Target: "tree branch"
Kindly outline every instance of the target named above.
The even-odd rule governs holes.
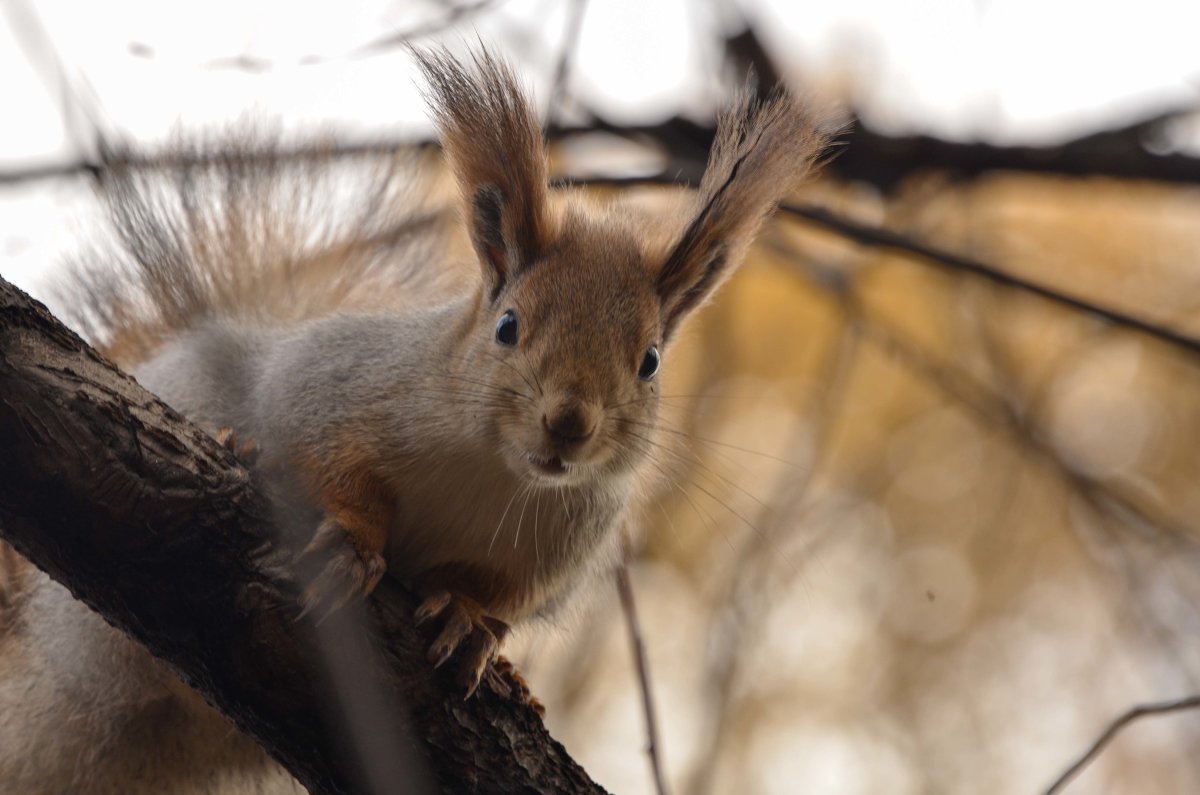
[[[1059,776],[1046,791],[1044,795],[1054,795],[1059,792],[1094,759],[1125,726],[1143,717],[1165,714],[1200,707],[1200,696],[1191,696],[1179,700],[1139,705],[1128,710],[1111,722],[1102,734],[1098,737],[1084,754]]]
[[[834,214],[821,207],[785,204],[780,207],[781,212],[820,226],[866,247],[887,249],[910,257],[914,257],[947,270],[969,273],[997,284],[1027,292],[1065,307],[1094,315],[1115,325],[1138,331],[1183,349],[1192,354],[1200,353],[1200,339],[1150,320],[1099,304],[1016,275],[996,266],[915,241],[899,233],[883,228],[868,226]]]
[[[1194,102],[1167,107],[1126,124],[1085,134],[1059,143],[1040,146],[1003,146],[980,141],[959,142],[922,134],[890,136],[872,129],[857,118],[845,134],[846,145],[826,167],[826,172],[843,179],[869,183],[884,192],[890,192],[912,175],[930,171],[946,172],[959,179],[972,179],[991,172],[1011,171],[1069,176],[1101,176],[1175,183],[1200,182],[1200,159],[1184,154],[1154,152],[1146,145],[1161,137],[1170,121],[1198,112],[1200,107]],[[748,23],[742,31],[724,38],[725,54],[742,74],[752,67],[759,76],[761,90],[766,92],[780,81],[780,73],[753,25]]]
[[[248,474],[225,449],[120,372],[22,292],[0,278],[0,502],[0,536],[107,619],[152,651],[259,743],[313,793],[378,792],[381,776],[400,776],[406,791],[420,791],[420,768],[427,765],[442,792],[603,792],[546,732],[535,712],[520,701],[515,682],[491,668],[476,696],[464,702],[423,659],[427,643],[410,622],[415,601],[395,585],[384,583],[362,612],[374,631],[348,625],[336,630],[356,646],[357,702],[372,698],[371,726],[351,725],[356,700],[317,637],[334,631],[297,621],[296,589],[270,540],[266,505]],[[364,748],[362,737],[387,739]]]
[[[660,751],[661,746],[651,688],[651,684],[646,653],[636,609],[636,602],[626,563],[622,563],[616,573],[617,588],[630,639],[630,644],[642,696],[642,704],[646,725],[648,754],[657,795],[668,795],[665,773]]]

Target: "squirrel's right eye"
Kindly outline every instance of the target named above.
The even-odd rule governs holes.
[[[638,377],[644,381],[648,381],[654,378],[660,368],[661,358],[658,349],[656,345],[651,345],[646,352],[638,372]]]
[[[519,337],[519,324],[514,310],[508,309],[497,322],[495,337],[497,343],[509,347],[513,347],[517,345]]]

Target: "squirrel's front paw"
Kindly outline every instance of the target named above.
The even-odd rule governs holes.
[[[366,597],[375,588],[387,568],[383,554],[367,548],[337,521],[327,518],[320,525],[312,541],[300,554],[297,563],[302,572],[316,564],[322,567],[300,597],[303,616],[320,608],[324,616],[344,606],[353,597]]]
[[[440,631],[428,651],[427,658],[436,667],[440,667],[457,653],[456,680],[468,698],[474,693],[487,666],[496,656],[499,646],[509,629],[508,624],[485,613],[480,604],[471,598],[445,590],[437,590],[428,594],[415,613],[415,623],[419,626],[440,617]]]

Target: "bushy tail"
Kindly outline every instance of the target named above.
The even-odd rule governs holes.
[[[286,149],[254,138],[226,139],[217,144],[176,145],[169,154],[152,160],[118,156],[99,184],[109,224],[86,254],[69,263],[57,295],[78,328],[112,358],[126,365],[142,360],[171,335],[211,318],[230,317],[263,322],[298,321],[349,308],[375,308],[404,302],[446,280],[435,259],[444,240],[446,211],[431,200],[432,181],[420,152],[337,154],[322,146]]]

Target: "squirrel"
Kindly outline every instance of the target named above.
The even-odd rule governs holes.
[[[709,164],[686,210],[667,217],[589,203],[577,190],[550,188],[546,147],[532,103],[509,67],[486,50],[463,62],[444,51],[417,53],[447,164],[457,184],[465,230],[476,262],[468,277],[433,297],[411,296],[401,309],[338,310],[292,324],[248,321],[229,302],[232,263],[194,254],[217,246],[204,224],[182,224],[126,196],[119,237],[134,252],[125,292],[153,302],[163,325],[131,372],[146,386],[198,424],[234,445],[252,439],[282,533],[297,543],[299,568],[309,576],[301,600],[305,611],[327,612],[370,593],[386,571],[418,594],[417,623],[432,625],[429,661],[440,666],[452,660],[457,684],[469,697],[512,626],[555,614],[589,583],[610,574],[620,555],[633,504],[649,478],[645,457],[656,441],[660,376],[682,323],[737,269],[763,221],[821,154],[830,136],[813,113],[781,89],[761,98],[748,93],[719,119]],[[94,308],[129,326],[128,315],[109,294],[91,298]],[[0,714],[15,696],[0,685]],[[81,285],[102,284],[102,264]],[[8,767],[0,750],[0,784]]]

